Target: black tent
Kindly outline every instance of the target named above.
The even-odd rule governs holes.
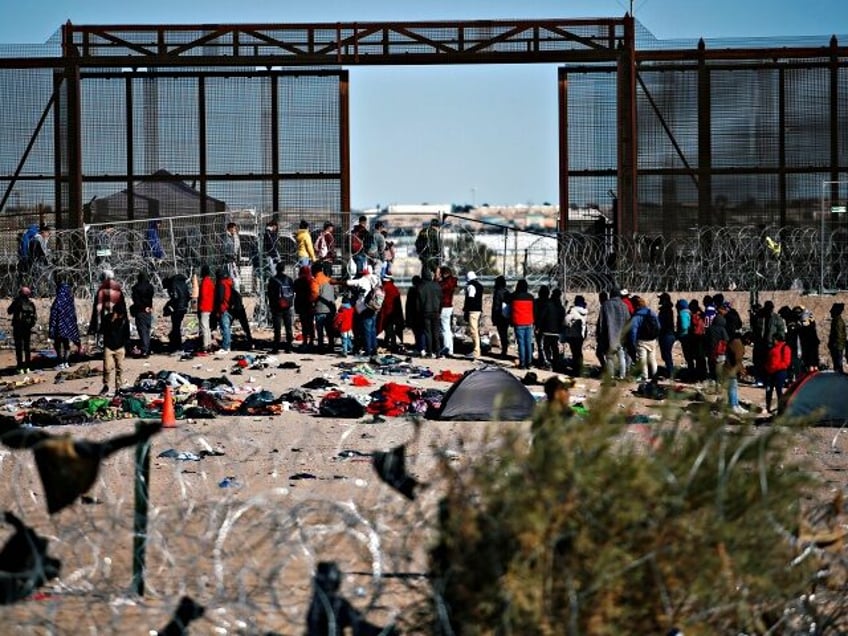
[[[518,421],[528,419],[531,415],[535,405],[535,401],[531,393],[513,374],[497,366],[486,366],[469,371],[452,385],[445,395],[439,411],[433,414],[433,419],[446,420],[484,421],[490,420],[507,421]]]
[[[835,424],[839,425],[848,422],[848,381],[848,375],[827,371],[812,373],[804,377],[789,388],[784,396],[783,414],[793,417],[809,417],[816,414],[815,424]]]
[[[179,180],[166,170],[160,170],[152,175],[153,179],[134,183],[133,216],[129,215],[129,200],[126,188],[103,198],[94,199],[91,222],[98,223],[120,221],[132,218],[143,219],[178,216],[187,216],[203,213],[220,212],[226,209],[226,203],[208,195],[203,199],[199,191]]]

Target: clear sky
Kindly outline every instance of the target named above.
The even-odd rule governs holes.
[[[517,66],[387,67],[351,68],[351,113],[352,203],[355,209],[394,203],[481,203],[500,204],[558,202],[557,158],[556,65]],[[33,2],[3,1],[0,43],[41,43],[50,37],[66,19],[78,24],[257,23],[600,17],[621,16],[631,8],[627,0],[354,0],[191,0],[128,0],[37,0]],[[635,17],[659,39],[848,34],[848,0],[634,0]]]

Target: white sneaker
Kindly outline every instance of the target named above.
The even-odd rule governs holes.
[[[228,349],[219,349],[216,353],[222,355],[226,355],[230,354],[230,350]]]
[[[736,414],[741,415],[749,414],[748,413],[748,412],[745,408],[740,405],[735,405],[737,406],[732,407],[731,411]]]

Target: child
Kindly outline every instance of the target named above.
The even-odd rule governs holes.
[[[31,298],[31,290],[27,287],[21,287],[18,294],[7,309],[7,313],[12,315],[13,338],[15,346],[17,367],[17,374],[23,374],[28,373],[31,360],[31,331],[37,320],[36,308]]]
[[[336,332],[340,334],[341,339],[342,357],[346,356],[353,351],[353,337],[354,311],[349,297],[343,297],[341,306],[334,318],[333,325]]]

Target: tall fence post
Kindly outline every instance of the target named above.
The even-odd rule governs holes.
[[[148,439],[136,445],[135,464],[135,501],[133,541],[132,591],[139,596],[144,596],[145,584],[144,578],[147,540],[150,463],[150,453],[151,441]],[[142,422],[136,422],[136,433],[141,430]]]

